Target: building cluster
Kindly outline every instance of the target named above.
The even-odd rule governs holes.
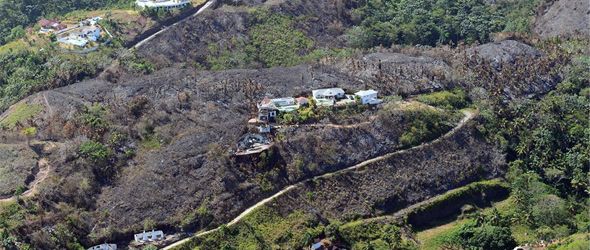
[[[265,97],[261,102],[257,104],[258,112],[256,118],[249,121],[249,123],[253,123],[260,124],[259,129],[260,132],[270,132],[270,128],[269,123],[275,122],[277,116],[281,113],[287,113],[296,111],[301,107],[306,107],[311,101],[305,97],[299,97],[295,98],[291,97],[285,97],[272,99]],[[379,104],[383,101],[378,98],[378,92],[372,89],[359,91],[353,95],[349,95],[341,88],[327,88],[323,89],[317,89],[312,91],[312,97],[316,105],[329,107],[334,106],[343,106],[357,103],[365,105],[375,105]]]
[[[191,4],[191,0],[136,0],[136,5],[139,7],[143,8],[164,9],[168,10],[175,9],[183,8]]]
[[[94,17],[89,19],[81,21],[77,27],[72,29],[67,32],[64,32],[58,35],[57,41],[65,45],[70,45],[82,48],[87,46],[91,42],[96,42],[100,39],[102,35],[102,31],[101,27],[97,24],[101,17]]]
[[[42,18],[42,19],[38,21],[40,28],[39,32],[45,34],[54,33],[58,32],[67,28],[67,25],[64,24],[59,21]]]
[[[272,124],[276,122],[280,114],[294,112],[303,107],[307,107],[311,104],[311,100],[306,97],[284,97],[271,99],[266,97],[257,104],[257,112],[256,117],[249,120],[248,123],[256,126],[259,134],[247,134],[238,141],[236,155],[245,155],[259,153],[271,147],[273,142],[264,135],[270,133],[272,129]],[[376,105],[382,102],[378,97],[378,92],[374,90],[365,90],[359,91],[352,95],[347,95],[345,91],[341,88],[326,88],[324,89],[317,89],[312,91],[312,99],[316,106],[332,107],[334,106],[338,107],[355,104],[372,105]]]
[[[134,243],[138,245],[142,245],[148,243],[152,243],[159,242],[165,240],[165,236],[162,230],[153,230],[151,231],[143,231],[142,233],[134,234]],[[103,244],[94,246],[87,249],[88,250],[117,250],[117,245],[115,244],[111,244],[105,243]]]

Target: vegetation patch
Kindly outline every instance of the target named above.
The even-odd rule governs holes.
[[[451,91],[443,91],[432,93],[420,95],[415,99],[419,101],[436,107],[447,109],[460,109],[464,108],[468,105],[468,101],[465,92],[461,89],[455,89]]]
[[[404,114],[408,122],[405,132],[399,137],[399,142],[402,146],[407,148],[418,145],[423,142],[434,140],[451,129],[455,125],[453,121],[458,121],[460,114],[449,111],[440,110],[433,108],[433,107],[418,103],[411,103],[398,107]],[[387,115],[388,108],[384,108],[381,115]]]
[[[245,67],[254,63],[260,63],[265,67],[288,66],[296,65],[304,60],[306,56],[313,50],[314,42],[301,31],[295,28],[293,24],[294,20],[290,17],[278,14],[272,14],[267,11],[253,11],[254,19],[252,27],[249,29],[248,38],[233,38],[228,45],[209,44],[208,48],[210,53],[207,59],[211,69],[216,70]]]
[[[235,225],[230,227],[222,226],[220,230],[204,236],[194,238],[190,241],[177,249],[199,249],[203,250],[212,249],[299,249],[305,247],[322,229],[314,229],[319,223],[314,217],[300,211],[296,211],[286,216],[280,214],[268,207],[264,206],[257,209]]]
[[[10,129],[14,128],[17,124],[21,124],[27,120],[33,117],[43,110],[43,105],[34,104],[20,103],[15,105],[13,109],[8,114],[4,119],[0,120],[0,127],[4,127]]]

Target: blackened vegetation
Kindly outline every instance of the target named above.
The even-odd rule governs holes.
[[[106,240],[124,242],[135,231],[142,230],[142,223],[147,217],[158,222],[158,227],[192,231],[227,222],[246,208],[262,198],[286,185],[309,177],[346,167],[399,148],[401,135],[411,127],[406,113],[397,111],[381,114],[368,110],[338,124],[349,125],[378,116],[369,124],[348,128],[303,128],[285,131],[276,148],[249,160],[230,158],[230,151],[240,136],[247,132],[246,121],[252,117],[254,103],[267,95],[275,97],[304,95],[314,88],[339,86],[349,91],[373,88],[386,95],[410,95],[457,87],[460,82],[468,82],[458,69],[459,61],[448,56],[463,49],[404,49],[395,48],[378,53],[356,54],[348,58],[325,59],[316,64],[305,64],[293,67],[252,70],[197,71],[193,69],[167,68],[139,77],[122,75],[116,85],[102,80],[92,80],[31,96],[30,100],[45,105],[45,96],[52,111],[47,110],[31,122],[38,128],[38,139],[62,142],[59,153],[51,156],[51,163],[58,167],[55,173],[59,178],[50,178],[42,185],[37,201],[42,209],[30,215],[26,223],[14,226],[24,240],[39,248],[60,248],[69,242],[52,242],[49,238],[57,236],[49,225],[60,225],[62,231],[64,241],[75,241],[78,237],[85,246]],[[351,217],[366,216],[391,211],[451,188],[481,178],[497,176],[488,168],[466,172],[449,163],[458,159],[468,166],[467,159],[479,155],[457,146],[444,153],[435,161],[427,154],[408,156],[404,160],[415,159],[411,164],[429,161],[430,166],[418,165],[428,169],[415,177],[430,184],[405,184],[399,194],[385,197],[371,197],[373,205],[362,209],[362,215],[346,215]],[[488,153],[496,152],[487,145],[465,136],[463,140],[475,150],[483,146]],[[437,167],[445,156],[454,172],[440,172]],[[527,95],[528,85],[515,85],[514,96]],[[327,213],[341,213],[342,204],[321,209]],[[455,183],[446,183],[441,176],[462,174]],[[512,47],[512,43],[498,43],[498,47]],[[330,118],[319,123],[332,123],[339,120]],[[478,86],[466,84],[468,91]],[[491,161],[483,156],[474,159]],[[398,170],[407,174],[408,168]],[[69,219],[73,224],[63,224]],[[330,197],[339,195],[325,193]]]
[[[402,208],[446,191],[480,179],[491,178],[502,175],[505,171],[505,163],[502,153],[492,145],[484,142],[485,138],[474,128],[476,123],[472,123],[451,136],[424,147],[413,148],[395,155],[385,160],[376,162],[357,170],[308,182],[305,186],[296,188],[278,199],[276,209],[283,212],[296,210],[313,211],[321,214],[325,217],[348,221],[354,219],[371,217],[394,212]],[[312,194],[312,199],[306,198],[308,193]]]

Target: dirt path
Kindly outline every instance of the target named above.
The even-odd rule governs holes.
[[[168,30],[173,27],[174,27],[191,17],[197,16],[198,15],[211,6],[217,1],[215,0],[210,0],[204,5],[194,14],[182,19],[175,23],[169,26],[165,27],[159,31],[139,42],[133,46],[132,45],[132,49],[136,49],[140,47],[147,42],[151,40],[160,34]]]
[[[28,190],[24,192],[19,196],[21,197],[31,197],[37,193],[38,189],[38,185],[42,182],[48,177],[50,170],[51,167],[48,162],[46,158],[41,158],[38,162],[39,171],[37,173],[33,182],[31,182],[28,186]],[[0,202],[8,202],[15,201],[16,197],[14,195],[13,197],[2,199],[0,199]]]
[[[462,128],[472,119],[476,116],[477,111],[465,110],[461,112],[465,115],[462,119],[453,129],[442,136],[432,141],[407,149],[389,153],[384,155],[367,160],[353,166],[333,172],[309,178],[288,186],[271,196],[254,204],[232,220],[226,226],[234,225],[257,208],[262,206],[268,203],[274,199],[284,194],[290,190],[308,181],[329,177],[353,171],[366,166],[372,163],[387,159],[393,156],[404,153],[408,151],[423,148],[438,142],[453,135]],[[182,240],[176,242],[163,248],[165,250],[169,250],[188,242],[192,238],[206,235],[215,232],[221,228],[221,226],[214,229],[198,233]]]

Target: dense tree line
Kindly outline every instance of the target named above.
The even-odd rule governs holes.
[[[509,163],[509,171],[507,178],[511,185],[516,210],[511,215],[512,224],[525,226],[535,233],[535,239],[548,241],[564,237],[574,233],[588,233],[590,229],[590,219],[587,212],[589,187],[588,183],[590,155],[590,121],[587,114],[590,109],[590,74],[587,69],[590,65],[590,58],[587,54],[577,56],[573,55],[571,63],[563,62],[554,65],[569,65],[563,69],[564,80],[558,84],[556,89],[537,99],[526,99],[507,102],[501,100],[494,102],[494,96],[489,99],[493,104],[482,108],[482,113],[485,123],[480,129],[489,135],[491,140],[495,141],[506,150]],[[588,48],[587,41],[558,42],[559,48],[580,46]],[[548,51],[545,53],[562,55],[572,53],[559,49],[555,52]],[[521,75],[517,73],[509,76],[518,81]]]
[[[64,14],[75,10],[96,9],[111,6],[130,6],[132,0],[107,0],[103,1],[87,0],[52,0],[48,1],[26,0],[0,0],[0,45],[7,43],[14,38],[10,35],[20,28],[29,26],[37,21],[42,17],[51,17]]]
[[[113,53],[115,50],[107,48],[100,51],[84,55],[57,53],[55,48],[47,47],[42,50],[36,51],[24,49],[18,50],[14,50],[4,53],[0,53],[0,110],[4,110],[10,105],[35,91],[63,86],[88,77],[94,76],[108,65],[112,60]]]
[[[356,19],[361,20],[359,25],[349,31],[349,42],[356,47],[372,47],[381,45],[388,47],[394,44],[417,44],[434,46],[438,44],[456,44],[462,41],[468,43],[478,42],[483,43],[489,41],[492,33],[504,30],[508,31],[527,32],[529,28],[529,21],[537,4],[538,0],[508,1],[501,1],[497,4],[490,4],[483,0],[461,0],[457,1],[445,0],[368,0],[364,6],[355,10]]]

